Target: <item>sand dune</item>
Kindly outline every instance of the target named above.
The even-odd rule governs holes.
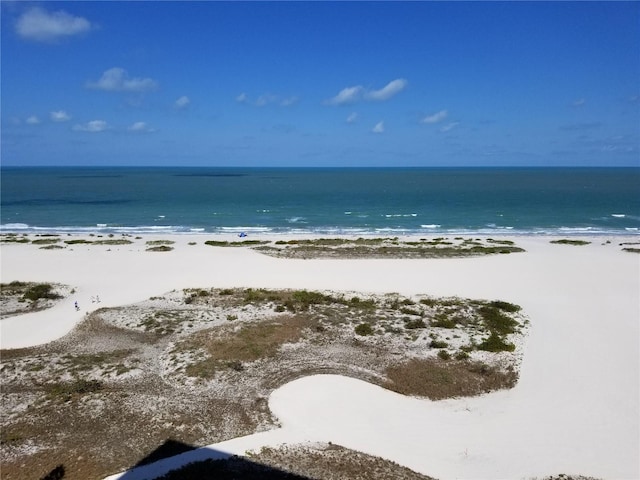
[[[609,245],[599,238],[586,246],[551,245],[546,237],[515,238],[527,253],[458,259],[410,260],[288,260],[271,258],[247,249],[218,248],[202,245],[202,237],[177,236],[174,252],[144,253],[144,245],[102,246],[76,246],[62,250],[40,250],[31,245],[2,245],[2,281],[23,280],[67,283],[76,288],[76,294],[50,310],[6,319],[0,323],[0,345],[5,349],[45,343],[68,333],[89,309],[135,302],[172,289],[197,286],[294,288],[396,292],[406,295],[421,293],[505,300],[521,305],[531,321],[519,383],[514,389],[473,398],[435,402],[404,397],[357,380],[328,375],[306,377],[282,386],[271,395],[270,406],[282,423],[282,429],[212,445],[217,450],[240,454],[249,449],[285,442],[314,441],[331,442],[396,461],[419,472],[439,478],[522,478],[567,472],[611,479],[640,478],[639,382],[640,256],[621,251],[616,237]],[[150,478],[142,470],[125,478]],[[92,304],[89,297],[100,294],[101,304]],[[73,301],[79,301],[81,312],[74,310]]]

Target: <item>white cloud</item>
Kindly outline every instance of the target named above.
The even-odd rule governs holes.
[[[586,102],[587,101],[583,98],[581,98],[576,100],[572,103],[573,108],[574,107],[578,107],[583,106]]]
[[[342,90],[335,96],[325,102],[326,104],[331,105],[340,105],[352,103],[360,99],[361,94],[363,90],[363,87],[358,85],[359,86],[347,87]]]
[[[74,126],[72,130],[79,131],[89,132],[93,133],[102,132],[109,129],[107,122],[100,120],[95,120],[87,122],[86,124],[79,124]]]
[[[74,16],[64,11],[48,12],[39,7],[35,7],[28,10],[19,17],[16,23],[16,31],[22,38],[30,40],[48,42],[88,32],[92,27],[91,23],[85,18]]]
[[[155,129],[149,127],[146,123],[146,122],[141,121],[133,123],[131,126],[128,127],[128,131],[138,133],[151,133],[155,131]]]
[[[248,96],[243,92],[237,96],[235,100],[240,103],[244,103],[248,101]]]
[[[440,128],[441,133],[442,132],[446,132],[450,131],[454,128],[460,123],[458,122],[451,122]]]
[[[346,119],[347,123],[355,123],[358,117],[358,115],[356,112],[352,112]]]
[[[407,80],[402,78],[393,80],[379,90],[367,90],[362,85],[358,85],[342,89],[338,94],[324,102],[327,105],[331,105],[336,106],[354,103],[361,100],[380,101],[388,100],[403,90],[408,84]]]
[[[26,119],[26,123],[32,125],[36,125],[41,123],[40,119],[37,116],[33,115],[35,116],[31,116]]]
[[[403,90],[407,85],[407,80],[401,78],[393,80],[381,89],[367,92],[366,97],[369,99],[377,101],[384,101],[389,99],[397,94]]]
[[[299,101],[299,97],[294,95],[287,98],[284,98],[280,103],[281,106],[286,107],[294,105]]]
[[[372,132],[375,133],[383,133],[385,130],[383,121],[380,121],[373,127]]]
[[[191,103],[190,99],[186,96],[182,96],[176,100],[174,104],[175,108],[182,109],[187,108],[190,104]]]
[[[130,78],[126,70],[118,67],[114,67],[105,71],[101,77],[97,82],[88,82],[86,87],[90,88],[108,91],[116,91],[141,92],[151,90],[157,87],[157,82],[150,78]]]
[[[50,119],[55,122],[63,122],[67,121],[71,119],[71,116],[66,112],[62,110],[58,110],[60,111],[54,111],[50,112]]]
[[[262,107],[275,102],[278,100],[277,96],[276,96],[272,94],[263,94],[256,100],[255,105],[259,107]]]
[[[447,110],[442,110],[440,111],[435,113],[422,119],[420,123],[425,123],[432,124],[437,123],[443,120],[447,117],[448,113]]]

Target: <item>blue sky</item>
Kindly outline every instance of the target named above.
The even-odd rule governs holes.
[[[2,165],[361,166],[640,166],[640,2],[235,2],[1,2],[1,104]]]

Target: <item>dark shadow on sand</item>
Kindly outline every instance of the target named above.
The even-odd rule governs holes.
[[[150,478],[166,480],[189,480],[193,479],[238,480],[258,479],[265,480],[311,480],[310,478],[291,473],[224,452],[204,447],[200,448],[177,441],[169,439],[143,458],[133,467],[121,476],[121,480],[137,480]]]
[[[61,480],[64,478],[65,474],[65,469],[63,464],[57,466],[47,474],[39,480]]]

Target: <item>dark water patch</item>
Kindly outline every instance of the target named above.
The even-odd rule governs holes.
[[[233,173],[191,173],[189,174],[174,174],[173,177],[245,177],[249,174]]]
[[[123,175],[63,175],[65,176],[60,176],[57,178],[66,179],[94,179],[115,178],[122,178],[125,176]]]
[[[132,203],[132,200],[124,199],[94,200],[79,200],[71,199],[73,200],[59,199],[24,199],[26,200],[4,201],[2,202],[3,206],[43,206],[66,205],[122,205]]]

